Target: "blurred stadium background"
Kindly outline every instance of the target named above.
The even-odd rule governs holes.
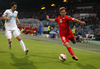
[[[63,7],[63,6],[67,8],[67,14],[71,16],[72,17],[79,19],[86,22],[86,25],[82,26],[80,24],[73,22],[70,23],[72,31],[75,29],[75,33],[72,34],[74,34],[76,39],[78,43],[75,45],[71,44],[72,47],[75,48],[79,51],[79,49],[90,50],[88,51],[93,51],[89,56],[87,55],[89,58],[94,59],[98,59],[100,50],[100,1],[98,0],[0,0],[0,18],[5,10],[10,8],[10,3],[13,2],[17,2],[18,6],[17,11],[19,12],[18,17],[20,19],[21,25],[17,27],[20,29],[22,38],[24,38],[27,46],[29,44],[29,48],[31,51],[34,48],[34,52],[35,53],[31,53],[31,55],[34,54],[34,56],[38,57],[40,54],[36,55],[37,51],[35,51],[36,47],[31,48],[31,45],[32,41],[29,40],[34,40],[33,41],[33,45],[35,45],[35,42],[36,41],[40,41],[36,43],[46,42],[42,44],[48,45],[49,42],[52,46],[55,46],[51,44],[53,44],[62,45],[60,38],[58,34],[56,35],[54,34],[58,33],[53,31],[54,32],[52,34],[48,33],[48,31],[52,31],[52,29],[56,30],[59,29],[58,25],[57,23],[53,23],[47,20],[46,19],[46,15],[48,15],[51,17],[49,18],[54,18],[58,16],[59,14],[59,7]],[[98,69],[100,68],[98,62],[98,60],[95,60],[91,61],[90,59],[91,62],[90,62],[93,66],[93,61],[95,62],[97,68],[87,64],[88,66],[83,67],[81,64],[82,63],[76,65],[81,66],[81,68],[75,68],[78,69]],[[7,42],[5,37],[4,36],[4,32],[5,30],[4,25],[4,21],[0,20],[0,36],[1,38],[5,38],[6,44],[7,46]],[[42,30],[42,34],[40,37],[39,32],[39,26],[41,22],[43,26]],[[94,54],[93,52],[98,52],[96,56],[95,58],[95,55],[91,58],[92,54]],[[62,52],[63,51],[61,51],[58,53],[54,51],[52,51],[52,55],[53,53],[54,52],[58,54],[53,56],[56,56]],[[32,69],[32,65],[34,68],[34,69],[38,69],[39,68],[35,68],[32,64],[31,66],[29,66],[29,69]],[[83,52],[85,52],[84,55],[85,57],[85,54],[90,54],[86,51]],[[20,67],[18,69],[23,69],[24,66]],[[44,55],[40,55],[46,57],[45,54],[41,53]],[[21,63],[18,59],[17,63]],[[6,69],[8,68],[2,67],[0,68],[4,69],[2,68]],[[50,30],[48,30],[48,28],[50,25]],[[78,56],[82,55],[81,54],[80,52]],[[15,55],[11,54],[13,57],[14,59],[14,56]],[[38,64],[40,63],[36,63],[37,64],[36,66],[40,65]],[[28,43],[28,39],[31,43]],[[43,69],[47,69],[49,67],[47,67]],[[53,69],[55,69],[55,67],[50,68]],[[47,56],[49,56],[48,59],[51,55],[51,54]],[[0,51],[2,53],[3,53],[4,49],[3,51]],[[18,57],[18,52],[16,56]],[[71,63],[69,60],[67,61],[70,63]],[[16,66],[16,68],[18,64],[15,64]],[[68,67],[68,68],[73,69],[73,68]],[[41,46],[37,45],[38,46],[41,48]],[[45,51],[46,50],[42,51],[45,52]],[[63,52],[64,54],[65,52],[65,51]],[[22,55],[21,53],[20,57]],[[30,60],[32,60],[31,57]],[[25,62],[26,64],[28,63],[26,62]],[[30,63],[28,65],[30,65],[31,61]],[[73,65],[74,63],[72,61]],[[12,69],[14,69],[13,66]],[[50,50],[46,51],[47,52]],[[69,56],[68,58],[70,59]],[[88,60],[87,57],[86,59]],[[11,61],[13,60],[8,60]],[[57,38],[55,37],[57,36]],[[2,41],[1,39],[0,41]],[[1,45],[3,45],[2,43]],[[3,48],[2,46],[1,48]],[[63,48],[62,50],[64,50]],[[45,60],[44,62],[46,62]],[[87,63],[89,63],[88,61]],[[40,68],[41,69],[41,65]],[[2,62],[1,63],[2,65]]]
[[[6,10],[4,9],[10,8],[10,3],[14,1],[17,2],[18,5],[18,9],[17,9],[19,12],[18,16],[20,20],[21,24],[20,27],[19,25],[20,30],[25,29],[25,30],[29,30],[30,27],[32,31],[32,26],[34,30],[38,32],[39,30],[39,24],[41,21],[43,25],[43,29],[42,31],[44,34],[47,33],[48,29],[47,30],[48,25],[52,25],[50,26],[54,28],[59,26],[58,25],[57,23],[53,23],[46,20],[46,15],[48,15],[52,18],[54,18],[58,16],[59,14],[59,10],[58,12],[59,7],[65,6],[67,9],[67,14],[71,16],[79,19],[86,22],[86,25],[85,26],[81,26],[80,24],[72,22],[71,24],[70,22],[72,31],[74,26],[75,26],[75,30],[76,30],[75,34],[77,35],[77,32],[80,31],[82,30],[80,29],[84,29],[85,33],[91,35],[90,37],[97,40],[100,40],[100,4],[99,6],[100,2],[97,0],[69,0],[51,0],[50,2],[47,0],[42,1],[34,0],[35,1],[29,0],[20,0],[22,1],[14,0],[7,1],[5,0],[0,0],[1,1],[0,8],[0,16],[2,16],[2,13]],[[4,22],[2,21],[0,21],[1,23],[0,22],[0,27],[1,31],[3,29],[4,31]],[[30,33],[27,31],[23,33]]]

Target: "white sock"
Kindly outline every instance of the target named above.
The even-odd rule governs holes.
[[[19,41],[21,46],[25,52],[26,50],[26,48],[24,43],[21,39],[21,41]]]

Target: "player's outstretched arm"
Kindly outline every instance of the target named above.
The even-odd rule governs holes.
[[[17,26],[21,25],[20,24],[20,22],[17,16],[16,19],[17,23],[18,22]]]
[[[81,21],[77,19],[72,20],[79,23],[82,25],[87,24],[83,21]]]
[[[46,16],[47,20],[48,20],[52,22],[56,22],[55,19],[50,19],[48,15]]]
[[[3,16],[2,15],[1,20],[11,20],[11,18],[7,18]]]

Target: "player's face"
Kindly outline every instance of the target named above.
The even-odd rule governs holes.
[[[63,11],[60,11],[60,15],[64,17],[66,15],[66,11],[65,10],[61,10]]]
[[[15,5],[11,7],[12,11],[15,11],[17,9],[17,5]]]

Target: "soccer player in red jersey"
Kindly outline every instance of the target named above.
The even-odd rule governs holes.
[[[50,19],[48,15],[47,16],[47,20],[54,22],[58,22],[59,26],[59,30],[61,39],[64,45],[72,56],[72,57],[74,60],[78,60],[78,59],[75,55],[73,50],[71,48],[69,43],[69,39],[74,45],[76,42],[75,38],[70,28],[70,21],[74,21],[80,23],[82,25],[87,24],[83,21],[81,21],[77,19],[70,17],[67,15],[66,14],[66,8],[65,7],[61,7],[59,10],[60,14],[60,16],[58,16],[58,17],[54,19]]]

